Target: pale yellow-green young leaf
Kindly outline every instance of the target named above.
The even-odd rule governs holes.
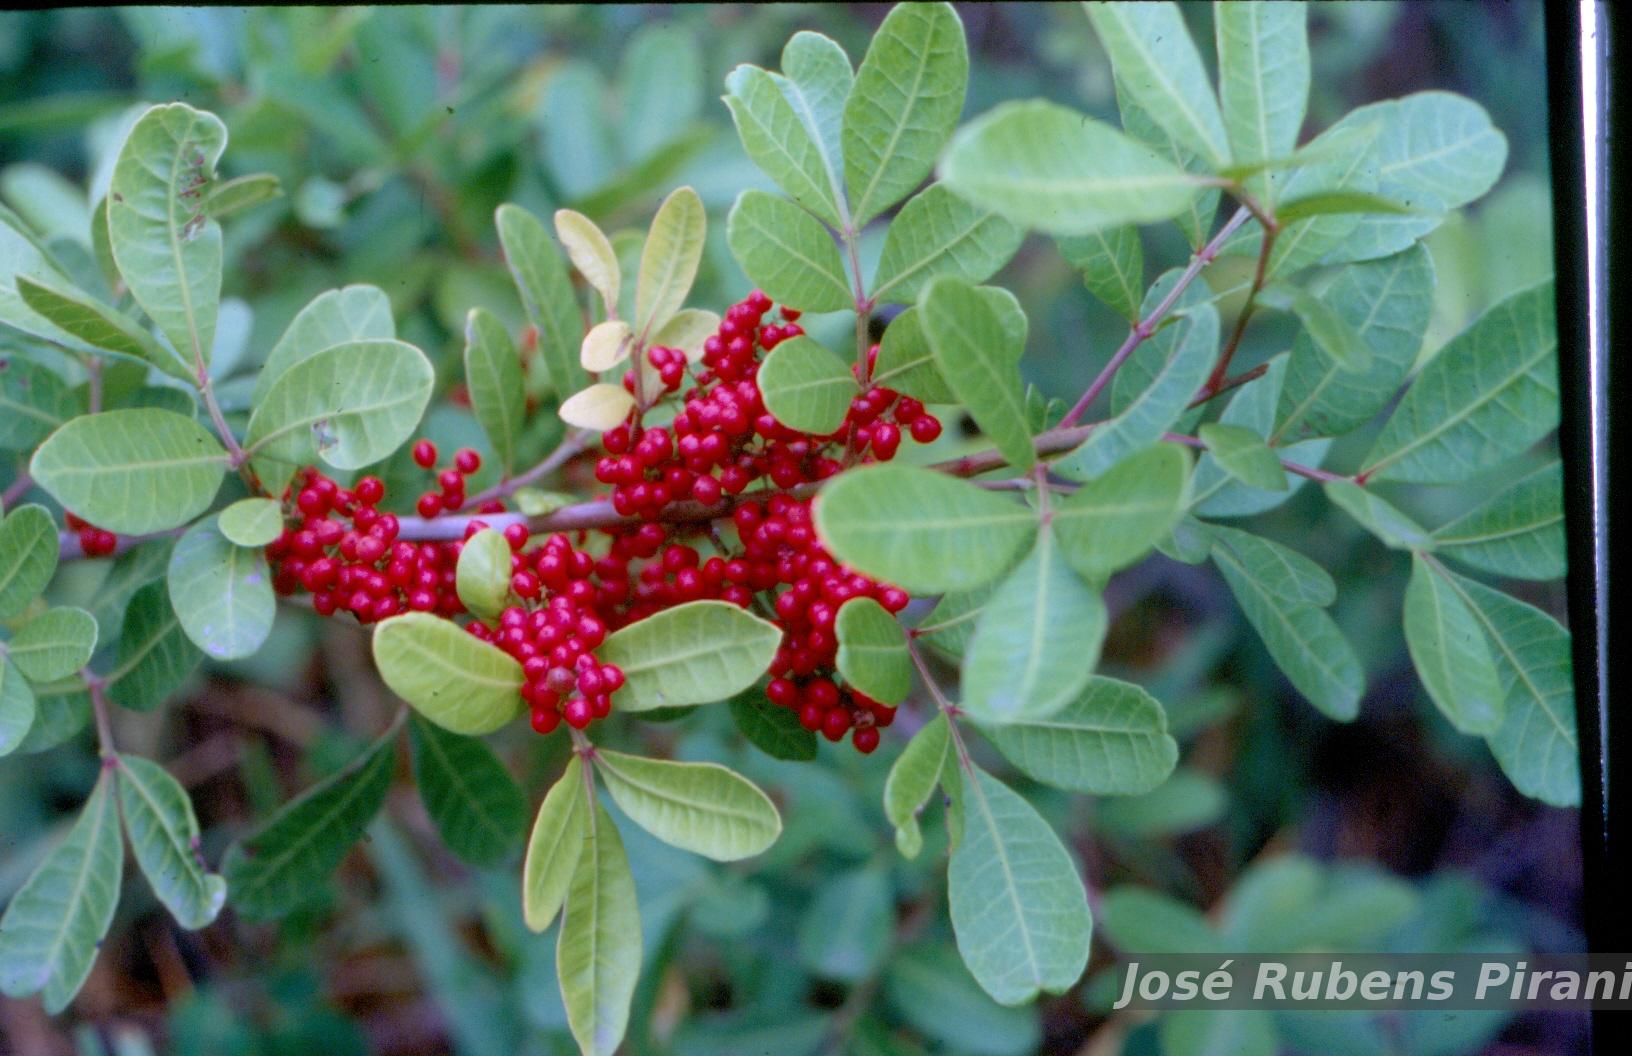
[[[583,851],[589,818],[584,772],[581,757],[574,755],[541,804],[532,829],[524,862],[522,886],[524,918],[528,928],[536,933],[547,929],[560,909]]]
[[[584,1056],[612,1056],[623,1039],[642,959],[643,943],[633,878],[620,836],[605,809],[597,806],[590,815],[585,845],[569,888],[557,951],[557,973],[571,1031]]]
[[[666,843],[721,861],[733,861],[759,854],[773,843],[783,828],[780,817],[769,797],[749,780],[715,763],[688,763],[644,758],[598,748],[595,757],[600,774],[614,800],[629,818]]]
[[[480,531],[465,541],[458,558],[456,569],[456,588],[459,598],[470,611],[484,618],[495,618],[504,607],[509,595],[512,550],[502,533],[489,527]]]
[[[722,318],[716,313],[701,309],[682,309],[652,335],[649,341],[650,346],[676,348],[685,353],[688,362],[695,363],[701,360],[707,338],[717,332]]]
[[[556,231],[574,266],[601,296],[608,317],[616,317],[621,283],[621,272],[616,254],[605,234],[588,216],[570,209],[559,209],[554,215]]]
[[[376,665],[387,686],[432,721],[458,734],[481,735],[496,729],[513,719],[521,708],[519,691],[523,682],[522,666],[495,646],[479,640],[448,619],[416,611],[388,619],[377,626],[371,643]]]
[[[635,405],[634,397],[620,386],[608,383],[596,383],[574,394],[563,403],[559,410],[560,417],[569,425],[594,431],[605,431],[621,424]]]
[[[628,358],[632,350],[633,332],[626,322],[613,319],[598,324],[587,333],[580,348],[580,360],[583,367],[594,374],[610,370]]]
[[[682,306],[694,280],[702,255],[706,233],[706,215],[700,198],[691,187],[681,187],[667,197],[654,218],[642,250],[636,295],[635,330],[643,339],[667,323]]]

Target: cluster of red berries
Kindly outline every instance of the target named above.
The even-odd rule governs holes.
[[[775,620],[785,633],[771,667],[767,695],[773,703],[795,710],[803,727],[838,742],[850,731],[854,748],[868,754],[879,745],[879,729],[892,723],[896,709],[849,688],[842,688],[833,681],[838,647],[835,625],[840,608],[851,599],[871,598],[892,614],[902,611],[910,600],[906,592],[856,573],[837,562],[818,540],[811,518],[810,500],[777,493],[762,504],[750,502],[739,505],[732,515],[744,552],[738,561],[749,582],[758,589],[784,588],[774,599]]]
[[[773,303],[757,290],[727,311],[716,333],[705,340],[696,386],[685,394],[683,406],[668,428],[640,428],[638,408],[631,421],[602,434],[607,454],[596,462],[596,479],[611,486],[613,507],[622,515],[654,519],[669,502],[688,498],[711,506],[764,477],[781,490],[826,479],[844,467],[828,450],[841,441],[856,458],[869,451],[874,460],[887,461],[895,456],[905,429],[921,444],[938,438],[942,424],[917,401],[882,387],[871,387],[854,399],[843,423],[832,434],[813,436],[785,427],[766,409],[756,379],[761,354],[802,333],[796,310],[782,309],[783,324],[763,322]],[[678,391],[687,363],[682,352],[656,347],[648,354],[668,391]],[[633,370],[623,380],[633,392]],[[869,374],[876,357],[876,347],[868,362]],[[893,407],[892,422],[883,418]]]
[[[426,519],[432,519],[444,512],[459,511],[466,503],[465,478],[479,471],[481,463],[479,453],[465,447],[456,453],[453,466],[441,471],[436,478],[441,492],[429,491],[421,495],[416,506],[419,515]],[[438,459],[437,447],[428,440],[419,440],[412,448],[412,457],[416,464],[427,470],[435,469]]]
[[[456,569],[460,542],[417,542],[399,539],[400,525],[397,515],[378,510],[386,489],[377,477],[364,477],[350,490],[309,466],[283,494],[291,523],[266,549],[274,567],[273,588],[286,595],[303,588],[312,595],[314,609],[322,615],[349,610],[362,623],[374,623],[407,611],[435,612],[449,617],[465,610],[456,592]],[[439,491],[428,491],[418,499],[418,511],[427,518],[465,505],[465,477],[481,468],[477,452],[463,448],[455,454],[454,466],[438,475]],[[413,458],[422,468],[434,469],[438,455],[434,445],[422,439],[413,448]],[[503,504],[483,504],[481,512],[500,512]]]
[[[86,557],[100,557],[112,554],[117,548],[118,538],[115,533],[96,527],[70,511],[65,511],[65,521],[69,529],[75,531],[82,551]]]
[[[918,401],[869,383],[877,349],[857,374],[862,387],[840,428],[827,435],[809,435],[785,427],[767,411],[755,380],[763,354],[802,332],[796,310],[782,309],[780,322],[766,322],[773,304],[757,290],[728,311],[694,366],[679,349],[652,348],[647,357],[663,388],[602,437],[605,453],[595,464],[596,479],[611,486],[614,509],[642,522],[603,529],[606,547],[590,547],[588,533],[551,535],[536,545],[524,524],[512,523],[502,532],[511,550],[510,605],[493,621],[471,620],[466,629],[520,661],[525,677],[521,692],[536,731],[549,734],[563,722],[579,729],[608,714],[625,673],[594,655],[609,632],[679,604],[708,598],[764,610],[784,632],[766,692],[771,702],[793,710],[805,728],[871,753],[896,710],[836,681],[837,612],[849,600],[866,596],[896,614],[909,602],[906,592],[858,574],[837,562],[816,537],[809,500],[786,492],[831,476],[853,461],[893,459],[905,435],[925,444],[937,438],[942,426]],[[350,491],[310,468],[284,496],[291,524],[268,549],[278,591],[309,590],[320,614],[347,609],[367,624],[411,609],[453,616],[464,611],[456,590],[456,566],[463,543],[401,541],[397,517],[377,509],[385,490],[378,478],[364,477]],[[411,449],[415,463],[435,474],[437,488],[420,495],[415,508],[427,520],[466,508],[466,479],[481,467],[475,451],[457,451],[452,466],[439,471],[436,446],[422,439]],[[742,501],[731,514],[737,541],[708,526],[667,524],[656,518],[669,503],[688,498],[711,506],[761,480],[775,489],[764,501]],[[689,372],[694,380],[670,426],[646,428],[640,419],[651,402],[680,390]],[[718,552],[707,557],[686,539],[710,541]],[[465,540],[486,526],[478,516],[466,524]],[[477,513],[502,512],[502,502],[488,502]],[[631,369],[623,383],[634,392],[638,381]]]
[[[476,620],[466,627],[476,638],[493,643],[521,663],[525,680],[520,693],[530,710],[532,727],[539,733],[552,733],[562,720],[577,730],[611,713],[611,695],[624,684],[624,673],[615,665],[598,663],[592,652],[604,641],[609,628],[595,607],[602,593],[590,580],[597,564],[588,552],[574,549],[566,537],[555,533],[541,547],[523,553],[528,537],[525,526],[513,523],[503,533],[512,550],[512,590],[524,603],[503,609],[494,628]],[[538,604],[547,588],[549,601]]]

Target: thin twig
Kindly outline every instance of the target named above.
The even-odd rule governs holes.
[[[1140,345],[1155,333],[1159,324],[1176,303],[1185,290],[1214,259],[1227,241],[1253,214],[1244,204],[1214,237],[1199,250],[1169,292],[1147,316],[1135,324],[1122,344],[1059,424],[1064,428],[1077,423],[1100,393],[1108,386],[1117,371]]]
[[[473,506],[495,499],[505,498],[547,476],[587,449],[591,443],[591,434],[583,430],[578,430],[567,435],[546,458],[520,475],[504,480],[469,499],[466,505]]]
[[[1321,482],[1348,481],[1359,483],[1355,478],[1281,458],[1280,463],[1286,471],[1309,479]],[[1206,449],[1206,443],[1197,437],[1170,432],[1163,435],[1163,440],[1188,446],[1199,449]]]

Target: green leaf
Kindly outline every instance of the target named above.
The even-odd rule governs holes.
[[[1351,721],[1358,713],[1359,701],[1364,688],[1364,675],[1356,655],[1331,618],[1313,603],[1288,597],[1291,588],[1264,581],[1268,568],[1256,563],[1249,564],[1250,553],[1216,542],[1213,549],[1214,560],[1247,618],[1265,644],[1269,654],[1296,689],[1326,715],[1339,721]]]
[[[1017,251],[1026,232],[991,210],[972,206],[940,184],[933,184],[907,202],[890,222],[870,293],[875,302],[912,304],[925,286],[939,275],[951,275],[971,283],[983,282],[1009,261]]]
[[[190,798],[181,784],[156,762],[126,754],[119,754],[117,776],[119,800],[133,855],[156,895],[182,927],[195,931],[213,922],[224,904],[228,888],[223,878],[206,870],[201,856],[199,827]]]
[[[682,306],[695,278],[702,254],[706,228],[706,217],[700,197],[689,187],[680,187],[666,198],[654,217],[642,250],[636,294],[635,329],[642,341],[662,327]]]
[[[1072,480],[1089,480],[1100,475],[1130,455],[1154,443],[1177,424],[1212,369],[1218,348],[1219,322],[1217,311],[1210,305],[1202,305],[1171,322],[1170,355],[1145,388],[1116,415],[1095,427],[1083,444],[1053,464],[1055,471]]]
[[[914,189],[929,173],[962,112],[969,68],[962,23],[949,3],[915,3],[895,6],[876,31],[860,66],[843,111],[842,150],[853,225],[858,229]]]
[[[795,711],[772,704],[755,688],[731,698],[728,705],[734,723],[748,741],[773,758],[791,761],[810,761],[817,757],[817,744],[815,733],[804,728],[799,722]]]
[[[70,607],[59,607],[48,610],[25,623],[0,651],[5,653],[18,670],[31,681],[41,683],[68,677],[89,662],[97,641],[97,623],[87,611]]]
[[[884,786],[883,803],[886,816],[897,831],[896,843],[904,857],[915,858],[922,848],[922,836],[916,819],[937,788],[951,751],[950,725],[945,713],[939,713],[915,734],[890,769]]]
[[[217,660],[239,659],[254,654],[270,634],[277,606],[264,552],[234,544],[222,534],[214,518],[198,521],[174,547],[166,573],[170,600],[187,636],[208,655]]]
[[[851,403],[860,390],[849,366],[815,340],[805,336],[796,336],[777,345],[760,366],[757,380],[766,408],[780,424],[800,432],[821,435],[833,433],[843,425]]]
[[[1432,545],[1445,555],[1467,565],[1508,578],[1542,580],[1561,578],[1567,571],[1562,506],[1562,482],[1561,463],[1555,461],[1523,477],[1495,497],[1431,534]]]
[[[15,998],[42,992],[46,1013],[54,1015],[66,1008],[89,974],[99,948],[111,924],[120,888],[124,852],[110,773],[105,770],[67,837],[55,846],[12,898],[0,923],[0,992]]]
[[[1042,529],[1033,552],[1013,570],[993,594],[980,617],[962,663],[963,707],[978,719],[998,723],[1052,716],[1082,691],[1096,664],[1109,620],[1102,599],[1070,568],[1050,528]]]
[[[870,978],[882,965],[894,935],[894,898],[887,869],[873,865],[826,878],[801,918],[797,933],[800,962],[817,977],[855,984]]]
[[[464,860],[478,866],[494,866],[506,863],[520,844],[526,829],[528,804],[525,795],[496,756],[481,741],[448,732],[414,714],[409,723],[413,770],[420,797],[445,844]]]
[[[1084,7],[1111,60],[1118,84],[1174,141],[1199,154],[1216,171],[1231,162],[1230,139],[1207,73],[1176,3],[1125,4],[1088,2]]]
[[[1088,291],[1132,323],[1139,322],[1141,301],[1144,291],[1144,260],[1142,244],[1137,226],[1129,224],[1102,228],[1084,235],[1056,237],[1056,242],[1064,258],[1083,275]]]
[[[1001,104],[958,131],[940,166],[938,176],[957,195],[1023,226],[1058,235],[1081,235],[1107,227],[1154,222],[1172,217],[1189,207],[1202,187],[1198,180],[1143,144],[1101,122],[1051,102],[1034,100]]]
[[[269,353],[255,383],[251,404],[258,405],[274,381],[295,364],[329,348],[358,341],[395,339],[396,333],[389,297],[377,287],[359,284],[327,291],[314,298],[296,315]]]
[[[585,387],[590,380],[579,361],[580,347],[585,331],[584,319],[574,293],[567,265],[542,223],[526,209],[507,203],[496,209],[495,220],[504,257],[516,283],[529,320],[538,331],[539,353],[554,392],[562,400]]]
[[[34,693],[28,682],[6,656],[0,655],[0,757],[7,755],[21,745],[34,725],[37,715],[37,704]]]
[[[1206,423],[1199,427],[1199,435],[1220,466],[1231,476],[1252,487],[1268,490],[1283,491],[1288,489],[1287,475],[1278,457],[1266,444],[1264,438],[1248,428],[1222,423]]]
[[[1294,150],[1304,118],[1310,83],[1310,63],[1307,34],[1307,9],[1297,4],[1271,3],[1216,5],[1214,12],[1222,117],[1230,148],[1231,161],[1236,165],[1248,165],[1286,156]],[[1265,186],[1268,181],[1248,181]]]
[[[770,665],[782,636],[780,628],[730,603],[717,601],[696,601],[679,605],[629,624],[610,635],[597,652],[602,662],[620,666],[627,682],[617,695],[613,706],[623,712],[645,711],[660,707],[704,704],[728,698],[752,685]]]
[[[408,613],[380,622],[373,635],[372,648],[377,668],[385,684],[427,718],[456,734],[480,735],[494,731],[513,719],[522,708],[519,693],[523,680],[521,665],[494,645],[479,640],[450,620],[427,613]]]
[[[677,762],[643,758],[598,747],[595,756],[596,766],[612,797],[629,818],[666,843],[720,861],[734,861],[760,854],[774,842],[782,829],[781,817],[767,795],[746,778],[718,764]]]
[[[1359,427],[1391,401],[1415,361],[1431,313],[1435,280],[1431,257],[1422,246],[1414,246],[1401,254],[1342,269],[1322,297],[1327,308],[1357,334],[1370,351],[1370,366],[1357,374],[1321,351],[1310,332],[1300,332],[1293,343],[1270,437],[1273,444],[1306,436],[1337,436]]]
[[[753,162],[803,207],[838,230],[844,227],[836,175],[838,158],[827,155],[815,127],[794,107],[800,91],[789,79],[779,78],[753,65],[737,66],[726,79],[727,95],[723,98],[731,113],[744,149]],[[844,72],[848,73],[848,60],[844,60]]]
[[[960,954],[981,987],[1000,1004],[1015,1005],[1032,1000],[1041,991],[1061,994],[1076,983],[1087,963],[1092,926],[1084,885],[1073,862],[1053,831],[1029,803],[980,769],[971,767],[966,798],[967,832],[952,854],[949,869],[950,915]]]
[[[17,278],[17,291],[24,303],[67,333],[93,348],[133,358],[157,367],[172,376],[193,384],[197,383],[196,373],[171,350],[162,345],[137,323],[126,315],[66,286],[37,281],[20,274]]]
[[[1033,779],[1063,789],[1097,795],[1137,795],[1150,791],[1168,778],[1177,763],[1178,744],[1168,735],[1165,713],[1156,699],[1137,685],[1093,675],[1085,690],[1064,708],[1047,718],[1025,718],[982,730],[1013,764]]]
[[[1375,192],[1385,198],[1410,205],[1418,214],[1399,216],[1374,214],[1360,217],[1341,241],[1332,246],[1322,262],[1335,263],[1372,259],[1399,252],[1440,224],[1444,213],[1479,198],[1492,187],[1504,168],[1508,151],[1506,139],[1480,105],[1464,97],[1441,91],[1428,91],[1354,109],[1328,131],[1328,135],[1370,125],[1378,128],[1364,164],[1376,174]]]
[[[482,529],[465,541],[458,558],[456,568],[456,589],[462,603],[472,612],[484,618],[496,618],[509,599],[510,591],[512,549],[502,533],[493,529]]]
[[[1371,452],[1362,476],[1422,483],[1452,483],[1499,464],[1530,447],[1558,425],[1559,407],[1552,280],[1547,281],[1501,301],[1443,348],[1419,374],[1388,421]]]
[[[60,542],[55,520],[43,506],[29,504],[0,515],[0,620],[7,620],[23,612],[45,588],[55,573],[58,563]]]
[[[280,197],[284,194],[278,177],[270,173],[254,173],[211,184],[203,199],[202,208],[209,217],[219,220]]]
[[[1411,215],[1416,211],[1378,194],[1349,190],[1336,190],[1311,194],[1280,204],[1276,210],[1276,219],[1286,225],[1310,217],[1361,213],[1376,213],[1398,215]]]
[[[1503,690],[1504,707],[1501,725],[1487,739],[1500,766],[1521,793],[1560,807],[1578,806],[1581,795],[1569,632],[1554,619],[1538,609],[1463,577],[1452,575],[1446,581],[1460,595],[1486,635]]]
[[[464,367],[472,410],[498,457],[501,470],[507,475],[516,467],[516,453],[526,414],[526,388],[519,355],[502,323],[487,310],[479,307],[471,310],[467,319]]]
[[[26,277],[58,287],[71,287],[71,282],[43,244],[23,221],[8,209],[0,205],[0,321],[25,333],[50,341],[59,341],[74,344],[74,338],[24,303],[16,287],[19,278]]]
[[[997,586],[997,582],[991,582],[972,590],[946,592],[915,630],[928,644],[958,657],[962,656],[977,624],[978,618]]]
[[[1435,544],[1426,531],[1407,515],[1377,495],[1374,490],[1360,487],[1347,480],[1326,482],[1324,490],[1333,504],[1343,509],[1365,528],[1388,546],[1400,550],[1432,550]]]
[[[126,608],[119,634],[114,668],[107,677],[109,698],[121,706],[140,711],[152,710],[169,697],[198,665],[203,655],[183,629],[170,601],[166,581],[153,580],[135,592]]]
[[[841,205],[841,214],[848,211],[843,184],[845,170],[842,139],[845,107],[853,87],[855,75],[848,56],[840,45],[820,33],[802,29],[789,39],[781,54],[782,79],[777,82],[821,154],[833,200]]]
[[[1310,483],[1306,476],[1288,474],[1283,490],[1267,490],[1250,486],[1229,474],[1210,451],[1199,460],[1192,484],[1191,511],[1197,515],[1210,518],[1251,516],[1280,506]],[[1286,376],[1288,356],[1281,354],[1270,358],[1264,374],[1236,389],[1219,419],[1219,423],[1249,429],[1259,435],[1269,435],[1273,427],[1276,403]],[[1331,439],[1309,439],[1281,447],[1272,447],[1278,456],[1289,462],[1318,468],[1332,445]]]
[[[749,279],[775,301],[800,309],[818,312],[834,311],[854,307],[854,296],[849,287],[838,245],[821,223],[788,200],[757,190],[746,190],[739,196],[728,218],[728,242],[732,253]]]
[[[926,403],[954,402],[956,397],[936,368],[933,356],[921,326],[917,306],[910,306],[895,317],[886,328],[871,379],[875,385],[888,387]]]
[[[548,792],[538,812],[529,838],[523,872],[523,907],[526,926],[536,933],[547,929],[564,902],[581,858],[591,823],[590,805],[586,797],[586,778],[581,757],[574,753],[560,777]]]
[[[108,227],[111,249],[121,275],[135,300],[196,372],[207,366],[214,340],[222,277],[222,237],[219,225],[204,212],[201,194],[215,179],[215,167],[226,145],[227,129],[218,117],[178,102],[149,108],[132,127],[115,163],[108,195]]]
[[[91,722],[92,708],[90,694],[83,679],[77,675],[64,680],[32,688],[27,704],[29,722],[20,739],[8,749],[24,754],[43,752],[67,742]],[[26,686],[25,680],[11,667],[13,683]],[[0,705],[6,702],[0,696]]]
[[[597,807],[586,818],[586,844],[573,875],[558,941],[556,967],[571,1031],[585,1056],[612,1056],[622,1042],[641,965],[643,943],[634,881],[620,837],[605,809]]]
[[[1205,531],[1210,545],[1228,550],[1236,563],[1249,571],[1259,586],[1291,605],[1311,605],[1323,608],[1331,605],[1336,599],[1336,586],[1331,577],[1321,566],[1297,551],[1254,533],[1219,525],[1208,525]]]
[[[227,453],[208,431],[188,417],[167,410],[128,408],[74,418],[50,436],[35,452],[29,471],[37,483],[62,505],[110,532],[140,534],[167,530],[185,524],[210,506],[227,466]]]
[[[931,470],[885,464],[860,467],[836,476],[823,487],[815,500],[814,520],[821,540],[839,560],[862,573],[920,594],[971,589],[997,578],[1010,568],[1037,530],[1035,513],[1013,499]]]
[[[838,642],[837,669],[850,687],[875,700],[891,706],[900,705],[911,689],[912,665],[908,655],[906,635],[897,618],[872,598],[858,597],[844,602],[838,610],[834,631]]]
[[[84,401],[75,390],[70,389],[55,372],[24,359],[0,355],[0,450],[29,450],[69,419],[84,412]]]
[[[1340,369],[1350,374],[1365,374],[1370,367],[1370,349],[1357,331],[1340,315],[1321,299],[1305,290],[1300,289],[1293,292],[1290,308],[1298,317],[1318,350]]]
[[[268,822],[231,845],[222,859],[222,870],[237,911],[249,920],[267,920],[283,916],[312,895],[336,868],[384,804],[395,766],[396,723],[343,770],[322,781],[280,809]]]
[[[938,278],[920,293],[919,319],[939,373],[1015,471],[1024,474],[1036,463],[1018,366],[1025,345],[1025,326],[1013,326],[1014,313],[999,306],[1008,295],[973,286],[955,276]],[[1017,318],[1024,324],[1023,312]]]
[[[1187,502],[1191,463],[1188,453],[1176,444],[1157,443],[1124,459],[1059,503],[1052,520],[1065,561],[1081,575],[1092,581],[1101,581],[1114,572],[1137,561],[1181,516]]]
[[[221,533],[230,541],[242,547],[262,547],[274,541],[281,533],[284,526],[281,506],[277,500],[266,498],[246,498],[233,503],[221,511],[218,522]]]
[[[676,140],[697,118],[703,102],[703,58],[692,30],[676,23],[646,25],[629,38],[619,65],[617,87],[623,118],[619,139],[628,160],[636,163],[657,155]]]
[[[291,366],[269,387],[249,419],[245,450],[262,459],[299,467],[320,458],[337,469],[358,469],[388,457],[414,433],[428,405],[436,371],[420,349],[397,340],[363,340],[334,345]]]
[[[1505,693],[1484,632],[1464,597],[1450,581],[1450,573],[1422,554],[1414,554],[1412,573],[1404,598],[1404,632],[1411,659],[1429,696],[1454,727],[1464,733],[1483,736],[1495,733],[1503,722]]]

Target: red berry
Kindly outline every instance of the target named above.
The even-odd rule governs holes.
[[[412,457],[416,464],[425,469],[430,469],[435,465],[438,459],[438,454],[436,446],[428,440],[419,440],[412,449]]]
[[[852,742],[854,747],[863,754],[870,754],[879,746],[880,736],[878,729],[873,726],[865,726],[856,729],[852,735]]]
[[[909,426],[909,431],[916,442],[924,444],[931,443],[940,436],[942,429],[940,421],[932,415],[925,414],[912,420]]]
[[[417,511],[421,517],[428,520],[436,517],[442,512],[443,504],[442,497],[434,493],[426,493],[421,496],[416,504]]]
[[[478,471],[481,465],[481,459],[479,453],[469,448],[463,448],[456,452],[455,459],[455,465],[459,472],[465,475],[469,475]]]
[[[373,506],[383,499],[385,492],[384,484],[378,477],[368,476],[358,481],[355,489],[355,493],[358,500],[366,505]]]

